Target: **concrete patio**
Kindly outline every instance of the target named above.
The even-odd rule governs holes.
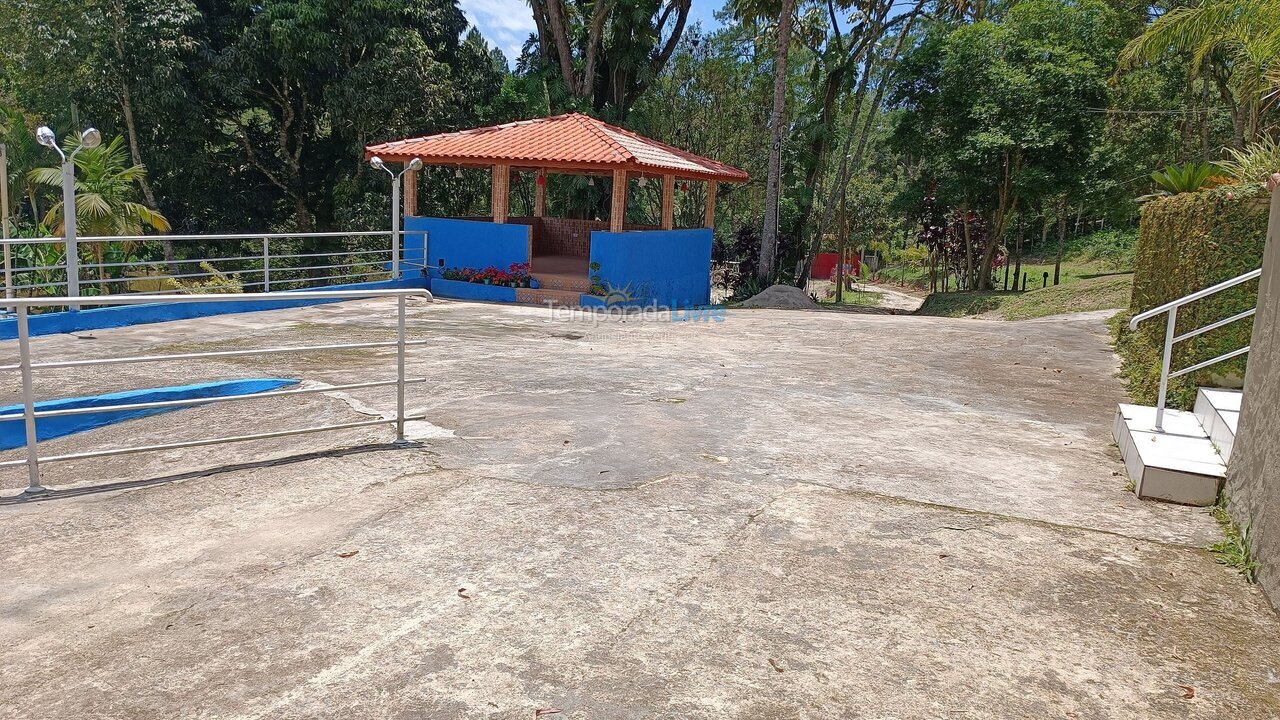
[[[16,718],[532,718],[655,718],[1273,718],[1280,715],[1280,621],[1257,590],[1204,551],[1221,534],[1205,510],[1139,501],[1128,491],[1109,425],[1121,393],[1101,314],[1018,322],[733,309],[722,322],[597,321],[532,307],[420,301],[411,303],[409,333],[434,344],[410,350],[410,409],[431,419],[412,428],[420,446],[393,450],[387,428],[48,465],[44,483],[61,491],[39,502],[14,499],[26,476],[12,469],[0,478],[4,549],[0,553],[0,716]],[[37,360],[392,339],[393,302],[362,301],[33,339]],[[358,420],[395,409],[393,393],[380,389],[195,407],[41,444],[54,453]],[[237,377],[292,377],[335,384],[393,377],[392,353],[346,350],[318,356],[258,357],[84,369],[37,376],[41,398]],[[18,377],[8,373],[3,396],[17,398]]]

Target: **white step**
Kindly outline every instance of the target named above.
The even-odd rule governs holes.
[[[1207,388],[1198,389],[1194,412],[1209,438],[1217,448],[1224,463],[1229,463],[1236,435],[1242,395],[1241,391]]]
[[[1130,478],[1134,481],[1136,494],[1140,497],[1190,505],[1207,506],[1215,503],[1225,475],[1225,463],[1195,413],[1169,409],[1164,414],[1163,432],[1155,432],[1155,408],[1120,403],[1114,422],[1113,433]]]

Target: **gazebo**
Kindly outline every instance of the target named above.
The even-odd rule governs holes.
[[[425,165],[492,170],[490,215],[476,218],[436,218],[417,215],[417,172],[406,173],[404,263],[420,264],[434,294],[447,297],[591,306],[605,303],[654,304],[673,308],[708,304],[711,245],[717,184],[723,182],[746,182],[746,172],[650,139],[581,114],[574,113],[366,146],[365,156],[406,163],[417,158]],[[610,184],[610,213],[607,221],[544,217],[548,173],[587,175]],[[661,184],[661,211],[657,226],[638,226],[625,223],[629,184],[651,180]],[[676,228],[673,221],[677,183],[687,187],[689,180],[708,184],[701,228]],[[527,265],[537,289],[458,280],[469,271]],[[511,177],[517,171],[535,173],[532,215],[510,216]]]

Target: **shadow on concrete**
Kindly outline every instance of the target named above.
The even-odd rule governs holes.
[[[321,459],[340,458],[374,452],[420,448],[422,443],[414,442],[396,443],[392,442],[333,449],[249,462],[232,464],[174,474],[155,478],[108,483],[64,489],[49,489],[45,492],[36,494],[22,493],[15,496],[0,497],[0,507],[72,498],[89,495],[155,486],[215,475],[222,473],[281,466]]]

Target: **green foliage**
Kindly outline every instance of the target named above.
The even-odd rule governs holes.
[[[1209,549],[1214,555],[1216,562],[1236,569],[1247,582],[1255,583],[1259,563],[1252,557],[1248,525],[1238,526],[1233,522],[1226,508],[1228,500],[1224,494],[1211,509],[1211,513],[1224,533],[1224,539],[1211,545]]]
[[[1132,269],[1138,232],[1136,228],[1105,230],[1087,234],[1076,238],[1069,243],[1065,254],[1066,258],[1087,263],[1096,263],[1107,269],[1113,270]]]
[[[938,182],[937,196],[942,205],[975,211],[986,217],[991,236],[981,254],[983,269],[987,268],[1010,223],[1012,214],[1020,204],[1038,204],[1045,198],[1072,190],[1088,165],[1101,130],[1100,116],[1087,110],[1107,104],[1107,82],[1115,52],[1122,40],[1115,12],[1098,0],[1030,0],[1013,5],[1001,22],[983,21],[953,28],[936,23],[909,58],[897,95],[907,111],[901,116],[893,138],[893,144],[925,165],[924,179]],[[981,287],[986,278],[979,269],[976,286]]]
[[[122,137],[117,136],[99,147],[82,149],[72,158],[76,170],[75,203],[78,233],[85,236],[138,235],[146,228],[163,232],[169,230],[168,220],[161,214],[135,201],[137,185],[146,175],[145,167],[128,163]],[[62,176],[59,166],[31,170],[30,179],[36,184],[58,189],[62,188]],[[63,232],[63,204],[59,201],[48,210],[43,222],[59,235]],[[69,155],[76,150],[78,139],[72,136],[64,144],[64,151]]]
[[[1280,172],[1280,143],[1269,137],[1264,136],[1259,140],[1246,146],[1245,150],[1228,149],[1229,160],[1220,163],[1226,173],[1240,183],[1264,183],[1273,173]]]
[[[1221,188],[1160,198],[1144,206],[1135,257],[1134,286],[1129,308],[1130,316],[1260,267],[1265,243],[1267,220],[1266,191],[1261,185]],[[1122,359],[1121,372],[1131,396],[1140,403],[1153,404],[1156,397],[1165,329],[1164,316],[1147,321],[1131,332],[1126,325],[1117,323],[1117,349]],[[1184,333],[1256,306],[1258,284],[1252,281],[1183,307],[1178,314],[1177,333]],[[1177,370],[1249,344],[1252,321],[1246,319],[1176,344],[1171,367]],[[1190,410],[1196,386],[1215,384],[1215,378],[1243,378],[1246,358],[1237,358],[1170,381],[1170,405]]]
[[[1177,54],[1187,59],[1187,66],[1192,74],[1201,74],[1213,70],[1230,75],[1233,82],[1222,84],[1224,91],[1233,93],[1252,130],[1257,130],[1264,95],[1280,84],[1280,11],[1280,0],[1200,0],[1192,4],[1174,8],[1160,17],[1124,48],[1120,58],[1122,68],[1154,62],[1167,54]]]
[[[1162,189],[1171,194],[1197,192],[1203,189],[1219,184],[1216,179],[1223,171],[1214,164],[1200,161],[1168,166],[1162,170],[1152,173],[1152,180]]]
[[[980,292],[932,293],[916,314],[950,317],[962,317],[980,315],[1008,320],[1020,320],[1072,313],[1114,309],[1128,302],[1132,280],[1131,275],[1114,275],[1082,280],[1025,292],[984,291]]]

